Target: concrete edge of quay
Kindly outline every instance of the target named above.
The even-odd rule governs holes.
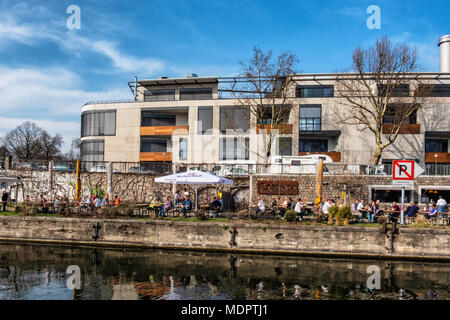
[[[153,220],[101,219],[52,217],[0,216],[0,241],[4,242],[27,243],[70,246],[81,246],[113,248],[156,249],[252,254],[259,254],[293,256],[307,256],[325,258],[343,258],[373,260],[400,260],[450,262],[450,229],[416,228],[400,228],[397,234],[382,233],[381,228],[344,226],[289,225],[236,222],[200,222]],[[92,235],[98,222],[101,227],[96,240]]]

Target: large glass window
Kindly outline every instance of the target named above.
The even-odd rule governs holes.
[[[299,97],[309,98],[324,97],[333,97],[334,93],[334,86],[330,85],[312,85],[310,86],[297,86],[296,91],[296,96]]]
[[[236,137],[234,138],[222,138],[218,141],[220,142],[219,149],[219,160],[249,160],[249,138],[240,138]]]
[[[145,137],[141,138],[141,152],[167,152],[167,140],[156,139],[150,138],[143,138]]]
[[[195,88],[191,89],[180,89],[180,100],[208,100],[212,99],[212,88]]]
[[[324,139],[299,139],[299,152],[328,152],[328,140]]]
[[[175,91],[174,89],[168,90],[145,90],[144,93],[144,101],[171,101],[175,100]]]
[[[393,85],[387,86],[389,85],[383,84],[378,86],[378,93],[380,97],[386,96],[388,92],[387,93],[388,88],[391,92],[390,91],[390,96],[394,97],[398,97],[409,96],[410,94],[410,89],[408,84],[399,84],[395,86]]]
[[[320,131],[321,129],[321,105],[300,105],[300,131]]]
[[[418,94],[422,96],[437,97],[450,97],[450,84],[436,84],[432,85],[419,85],[419,92]]]
[[[226,132],[226,130],[241,130],[245,132],[249,130],[250,124],[250,110],[248,107],[240,106],[220,106],[220,129],[222,132]]]
[[[111,136],[115,135],[116,125],[116,110],[110,111],[86,112],[82,114],[81,121],[81,137],[92,136]]]
[[[393,105],[388,105],[385,115],[383,118],[383,123],[386,124],[393,124],[400,123],[400,122],[404,115],[405,109],[410,107],[408,105],[396,104],[391,104]],[[416,124],[417,122],[417,112],[413,112],[410,116],[409,118],[405,119],[404,124]]]
[[[425,152],[446,153],[448,152],[448,140],[438,139],[426,139],[425,142]]]
[[[292,156],[292,138],[290,137],[280,137],[278,141],[279,142],[278,147],[278,155],[285,156]]]
[[[206,131],[210,134],[212,133],[213,123],[213,107],[199,107],[198,110],[198,134],[205,134]]]
[[[176,124],[176,115],[156,114],[151,112],[147,112],[143,111],[142,114],[141,126],[175,126]]]
[[[187,160],[187,153],[188,147],[187,142],[187,138],[180,138],[179,143],[179,160]]]
[[[401,203],[401,193],[402,193],[401,189],[381,189],[373,188],[372,191],[372,197],[371,197],[373,201],[379,200],[383,203],[388,202],[396,202]],[[407,201],[406,202],[412,201],[414,193],[410,190],[405,190],[405,197]]]
[[[86,162],[103,162],[104,160],[104,141],[102,140],[92,140],[88,141],[83,141],[81,142],[80,151],[81,161]]]

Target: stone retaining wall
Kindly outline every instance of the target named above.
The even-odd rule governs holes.
[[[392,232],[382,233],[381,228],[365,227],[344,227],[285,224],[275,224],[241,223],[232,221],[224,223],[202,222],[203,223],[153,220],[85,219],[63,218],[7,216],[0,216],[0,239],[19,240],[34,240],[46,242],[58,242],[81,243],[124,246],[134,246],[187,249],[233,251],[268,252],[296,254],[353,255],[359,256],[416,257],[450,259],[450,229],[419,229],[401,228],[392,238]]]

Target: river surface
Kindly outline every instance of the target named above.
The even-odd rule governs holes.
[[[2,242],[0,246],[0,299],[28,300],[32,299],[51,300],[81,299],[86,300],[133,299],[179,299],[188,300],[219,299],[238,300],[299,299],[309,300],[314,299],[429,299],[450,300],[450,263],[354,260],[350,259],[325,259],[302,257],[175,251],[94,248],[8,243]],[[71,274],[66,272],[69,266],[79,266],[80,273]]]

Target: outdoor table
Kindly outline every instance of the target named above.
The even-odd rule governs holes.
[[[202,204],[204,205],[200,205],[200,212],[204,214],[205,213],[209,210],[211,206],[209,205],[211,204]]]

